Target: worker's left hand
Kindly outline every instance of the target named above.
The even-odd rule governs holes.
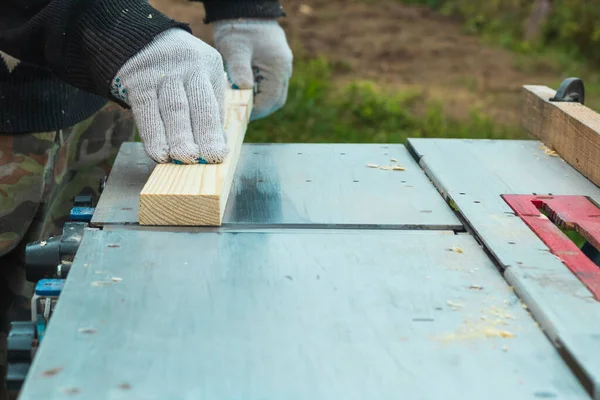
[[[292,73],[292,66],[293,56],[284,31],[276,20],[258,19],[238,19],[213,22],[215,47],[221,53],[230,82],[234,89],[252,89],[256,85],[251,120],[263,118],[282,108],[287,99],[288,89],[288,83]]]

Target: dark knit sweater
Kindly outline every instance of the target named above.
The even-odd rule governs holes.
[[[20,133],[56,130],[71,126],[94,114],[109,100],[128,107],[110,94],[110,84],[114,76],[124,63],[158,34],[170,28],[179,27],[191,32],[188,25],[171,19],[156,10],[145,0],[0,0],[0,133]],[[224,19],[251,17],[276,18],[285,15],[278,0],[190,0],[204,3],[207,23]]]

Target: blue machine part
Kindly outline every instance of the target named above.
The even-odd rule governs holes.
[[[64,286],[65,279],[42,279],[36,284],[35,291],[36,295],[44,297],[59,296]]]
[[[38,343],[42,343],[41,342],[44,336],[47,325],[47,322],[41,314],[37,315],[36,323],[36,327]]]
[[[73,207],[70,212],[70,219],[74,221],[83,221],[87,222],[91,221],[95,208],[93,207]]]

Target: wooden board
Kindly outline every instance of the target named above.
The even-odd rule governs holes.
[[[207,399],[320,400],[345,399],[462,399],[467,400],[546,399],[584,400],[588,395],[473,237],[428,231],[324,230],[305,229],[300,232],[195,233],[143,231],[90,231],[85,235],[57,307],[23,389],[20,400],[97,399]]]
[[[549,155],[539,148],[541,144],[538,140],[527,141],[428,139],[410,139],[407,145],[420,161],[421,165],[446,199],[453,204],[481,242],[502,268],[505,277],[550,338],[582,372],[582,376],[596,399],[600,398],[600,304],[578,278],[566,267],[513,211],[501,197],[502,194],[525,194],[582,195],[600,203],[600,189],[560,158]]]
[[[235,227],[261,228],[270,227],[310,227],[412,229],[440,229],[463,230],[462,225],[402,144],[318,144],[278,143],[254,144],[244,142],[220,229]],[[139,194],[156,164],[146,154],[141,143],[127,143],[122,146],[92,219],[94,226],[127,225],[138,230]],[[390,165],[392,160],[406,168],[403,172],[368,168],[367,163]],[[202,230],[208,227],[188,227],[178,226],[178,230]],[[170,227],[144,226],[144,229],[175,229]]]
[[[179,165],[169,163],[157,165],[140,193],[139,225],[168,225],[217,226],[221,224],[223,216],[252,108],[252,90],[237,90],[227,89],[225,103],[225,130],[230,150],[222,164],[211,164]]]
[[[527,85],[522,88],[523,100],[521,115],[523,127],[566,161],[594,183],[600,186],[600,114],[579,103],[557,102],[548,101],[554,96],[555,91],[548,87]]]

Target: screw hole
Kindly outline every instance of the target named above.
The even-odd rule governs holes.
[[[353,180],[354,183],[358,183],[360,181],[358,180]]]
[[[346,155],[346,153],[340,153],[340,155]]]
[[[463,192],[459,193],[459,195],[466,195],[464,194],[466,193]]]
[[[474,201],[474,203],[478,204],[481,202],[479,201]]]
[[[112,248],[118,248],[121,246],[118,244],[108,244],[107,247]]]
[[[311,180],[309,179],[307,179],[306,182],[311,182]]]
[[[514,245],[517,243],[510,241],[512,242],[508,242],[508,244]]]

